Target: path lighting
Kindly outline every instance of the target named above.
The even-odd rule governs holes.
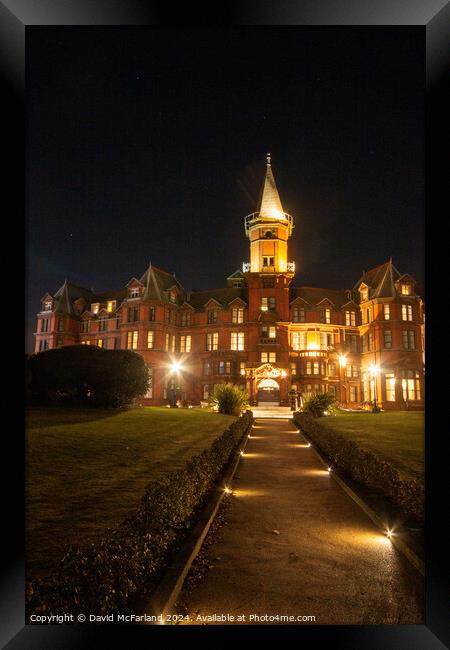
[[[232,490],[228,487],[227,486],[224,488],[224,492],[227,494],[231,494],[232,492]]]
[[[307,443],[306,447],[307,445],[307,447],[311,447],[311,443]]]
[[[331,466],[328,466],[327,471],[330,473],[332,469]]]

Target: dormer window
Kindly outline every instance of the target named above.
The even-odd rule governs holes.
[[[140,294],[140,288],[138,287],[131,287],[129,291],[129,297],[132,298],[139,298]]]
[[[52,301],[50,300],[48,300],[43,303],[43,311],[47,312],[52,310]]]
[[[407,284],[401,284],[401,294],[404,295],[411,295],[411,285]]]
[[[100,303],[92,303],[91,306],[91,313],[94,314],[98,314],[100,305]]]
[[[216,310],[208,310],[207,315],[207,320],[208,324],[212,324],[217,322],[217,318],[218,314]]]
[[[176,292],[174,291],[170,291],[169,294],[169,301],[173,303],[177,302],[176,301]]]
[[[368,289],[366,288],[362,288],[360,292],[361,298],[361,302],[367,301],[368,299]]]
[[[107,312],[109,313],[113,312],[116,308],[116,301],[114,300],[112,300],[107,302]]]

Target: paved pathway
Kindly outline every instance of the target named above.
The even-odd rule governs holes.
[[[289,419],[257,419],[243,458],[234,479],[229,512],[219,540],[211,545],[208,552],[212,569],[187,598],[188,610],[192,622],[198,624],[197,615],[225,614],[245,617],[241,622],[253,624],[264,621],[250,620],[250,615],[265,615],[316,616],[315,624],[423,624],[423,578],[374,526],[372,522],[331,477]]]

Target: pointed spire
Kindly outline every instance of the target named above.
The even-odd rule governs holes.
[[[271,154],[267,152],[266,165],[266,174],[261,199],[259,211],[262,218],[284,218],[284,213],[272,170],[271,161]]]

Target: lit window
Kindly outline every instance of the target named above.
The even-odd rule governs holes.
[[[175,335],[172,335],[171,342],[171,351],[174,352],[175,352],[176,344],[176,340]]]
[[[92,303],[91,306],[91,310],[90,310],[92,314],[97,314],[99,311],[100,304],[98,303]]]
[[[384,304],[383,306],[383,310],[384,320],[390,320],[390,305],[388,304]]]
[[[268,309],[268,297],[263,297],[265,296],[261,297],[261,311],[267,311]]]
[[[189,312],[185,311],[184,310],[181,314],[181,326],[186,327],[184,326],[189,326],[191,323],[191,315]]]
[[[165,347],[164,345],[165,351],[169,351],[170,338],[168,333],[166,333],[165,336]]]
[[[206,346],[207,351],[213,351],[218,350],[218,332],[214,332],[216,333],[208,333],[207,336],[207,348]]]
[[[127,334],[127,349],[133,349],[133,350],[137,349],[138,339],[138,331],[128,331]]]
[[[350,386],[349,389],[349,401],[354,403],[355,402],[357,401],[357,390],[356,386]]]
[[[114,311],[116,307],[116,301],[114,300],[107,302],[107,312],[110,313]]]
[[[102,348],[105,347],[105,339],[98,339],[97,343],[98,347]]]
[[[360,291],[361,301],[362,302],[369,300],[368,299],[368,289],[365,288]]]
[[[138,298],[140,295],[140,288],[138,287],[134,287],[129,289],[129,297],[132,298]]]
[[[43,311],[51,311],[52,309],[52,302],[50,299],[49,301],[45,301],[43,304]]]
[[[275,363],[276,361],[276,353],[274,352],[261,352],[261,362],[264,363]]]
[[[421,399],[420,386],[420,376],[419,371],[407,370],[409,371],[403,371],[402,388],[402,393],[404,401],[418,401]]]
[[[170,293],[169,291],[169,298],[170,302],[175,303],[176,301],[176,295],[175,291],[171,291]]]
[[[291,362],[290,365],[291,375],[296,375],[297,373],[297,367],[295,362]]]
[[[386,401],[394,402],[396,398],[395,393],[395,377],[393,373],[386,373],[385,376],[386,399]]]
[[[203,374],[205,375],[209,375],[211,371],[211,366],[210,362],[204,362],[203,367]]]
[[[244,349],[244,333],[242,332],[232,332],[231,335],[231,350],[238,351],[243,351]]]
[[[392,333],[390,329],[385,329],[383,333],[384,341],[384,348],[387,349],[391,349],[392,347]]]
[[[240,374],[244,376],[245,376],[245,362],[243,361],[241,361],[239,365],[240,369]]]
[[[402,284],[401,287],[401,294],[404,295],[410,295],[411,293],[411,289],[410,285],[406,284]]]
[[[191,335],[182,335],[180,338],[180,353],[189,353],[191,350]]]
[[[235,323],[243,323],[244,319],[244,309],[241,307],[233,307],[232,310],[232,322]]]
[[[355,311],[345,311],[345,316],[346,326],[355,326],[356,322],[356,320]]]
[[[404,304],[402,306],[402,320],[405,321],[412,321],[413,319],[413,310],[412,305],[408,305]]]
[[[147,348],[149,349],[153,349],[154,345],[154,331],[150,330],[149,330],[147,334]]]

